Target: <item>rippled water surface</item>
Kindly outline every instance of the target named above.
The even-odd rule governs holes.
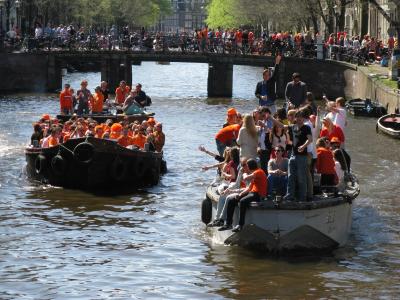
[[[256,106],[253,96],[255,84],[260,76],[260,68],[236,67],[234,71],[234,101],[206,99],[207,64],[185,64],[157,65],[152,62],[133,67],[134,81],[141,82],[145,91],[154,98],[152,109],[163,123],[167,138],[165,154],[169,170],[157,187],[135,194],[116,197],[100,197],[82,192],[35,185],[27,180],[23,172],[25,162],[24,148],[31,134],[31,124],[43,113],[57,114],[58,102],[55,95],[27,95],[1,96],[0,102],[0,299],[222,299],[309,298],[378,298],[387,299],[398,298],[400,293],[400,211],[399,182],[400,142],[375,133],[375,119],[349,119],[347,148],[352,155],[354,169],[360,180],[362,192],[354,205],[353,228],[350,242],[344,249],[340,249],[331,257],[307,259],[283,259],[267,257],[238,248],[212,244],[208,235],[200,221],[200,203],[213,173],[200,171],[200,166],[214,161],[195,150],[201,144],[214,150],[213,136],[223,122],[226,108],[233,105],[241,112],[248,112]],[[100,81],[100,75],[96,73],[74,73],[63,78],[77,88],[81,79],[88,78],[91,90]]]

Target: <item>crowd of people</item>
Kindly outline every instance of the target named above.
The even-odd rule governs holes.
[[[31,137],[31,146],[38,148],[44,148],[53,147],[66,142],[71,139],[80,138],[91,137],[116,141],[120,145],[124,147],[141,149],[148,151],[154,151],[161,152],[165,143],[165,135],[162,128],[162,123],[158,122],[152,117],[140,122],[138,121],[130,122],[127,116],[121,122],[116,122],[111,119],[107,119],[104,123],[100,123],[91,118],[84,118],[74,115],[69,120],[64,123],[55,118],[51,118],[49,114],[44,114],[39,121],[33,124],[34,132]]]
[[[162,129],[162,124],[149,116],[147,120],[130,122],[129,115],[136,114],[140,114],[144,112],[144,107],[150,105],[150,99],[142,89],[142,85],[139,82],[134,89],[129,88],[125,81],[121,81],[115,92],[115,98],[111,100],[107,82],[103,82],[95,88],[94,94],[87,88],[88,84],[87,80],[83,80],[76,94],[69,84],[65,84],[64,88],[60,94],[60,111],[61,115],[70,116],[70,119],[63,124],[56,118],[52,119],[48,114],[43,115],[41,119],[33,125],[34,131],[31,137],[31,146],[45,148],[56,146],[74,138],[93,137],[103,139],[113,140],[124,147],[136,148],[153,151],[161,152],[165,142],[165,135]],[[125,113],[122,122],[115,122],[113,118],[107,119],[105,123],[100,123],[95,120],[96,116],[109,115],[108,109],[111,104]]]
[[[95,89],[93,95],[88,88],[88,80],[83,80],[80,85],[80,89],[77,90],[76,95],[74,90],[68,83],[64,85],[64,89],[60,92],[60,113],[66,115],[71,115],[75,113],[78,115],[97,114],[110,113],[110,108],[114,107],[123,111],[127,115],[140,114],[144,113],[145,107],[151,105],[151,100],[142,89],[142,85],[140,83],[136,84],[135,90],[130,88],[125,81],[121,81],[115,92],[115,98],[110,100],[110,92],[108,88],[108,83],[104,81],[98,86]]]
[[[243,115],[234,108],[228,108],[225,125],[215,135],[217,154],[200,146],[200,150],[214,157],[219,163],[203,167],[203,170],[218,168],[218,191],[220,195],[216,218],[209,226],[220,226],[220,230],[231,229],[234,210],[239,203],[240,215],[239,225],[233,230],[240,231],[245,221],[246,210],[251,202],[258,202],[268,197],[300,202],[313,201],[315,195],[325,189],[333,190],[337,193],[343,192],[345,173],[350,172],[350,157],[345,149],[346,114],[344,98],[340,97],[333,102],[324,97],[324,107],[317,106],[312,93],[307,90],[307,85],[300,80],[301,75],[297,73],[293,74],[293,81],[287,83],[285,96],[286,100],[284,107],[277,109],[275,104],[276,96],[274,89],[274,74],[266,68],[263,73],[263,80],[257,84],[255,95],[259,98],[259,107],[252,112]],[[275,70],[279,67],[281,58],[277,55]],[[322,110],[327,113],[322,115]]]

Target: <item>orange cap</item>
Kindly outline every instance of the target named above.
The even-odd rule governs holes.
[[[114,123],[111,127],[111,131],[116,131],[114,132],[122,131],[122,125],[118,123]]]
[[[41,118],[41,119],[46,120],[50,120],[51,119],[49,114],[43,114]]]
[[[148,124],[153,124],[154,125],[156,123],[154,118],[149,118],[147,121]]]
[[[338,137],[332,137],[330,141],[332,143],[339,143],[340,145],[341,142]]]
[[[235,108],[229,108],[227,112],[227,115],[230,116],[237,115],[237,112]]]

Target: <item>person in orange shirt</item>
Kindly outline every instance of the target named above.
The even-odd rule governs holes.
[[[124,127],[123,132],[122,130],[122,134],[118,139],[118,144],[124,147],[128,147],[128,146],[133,144],[133,138],[130,137],[128,133],[129,133],[129,129],[128,127]]]
[[[317,151],[317,156],[316,167],[317,173],[321,174],[321,186],[334,186],[336,183],[336,178],[335,163],[332,151],[328,148],[324,138],[319,138],[316,143]]]
[[[132,144],[140,148],[140,149],[144,149],[144,146],[147,140],[146,134],[145,136],[146,131],[145,129],[141,127],[140,129],[136,129],[135,132],[135,134],[132,139]]]
[[[118,140],[118,139],[121,135],[122,129],[122,125],[118,123],[114,123],[111,127],[110,137],[108,138],[113,139]]]
[[[236,232],[240,231],[245,223],[245,216],[247,208],[251,202],[260,202],[262,198],[266,197],[268,188],[267,177],[264,171],[258,167],[257,161],[253,159],[248,159],[247,164],[248,168],[251,174],[242,176],[244,181],[250,180],[251,184],[247,188],[240,192],[236,198],[229,199],[227,203],[227,213],[226,224],[219,229],[219,231],[227,230],[232,228],[233,215],[236,207],[238,203],[240,208],[239,219],[239,224],[231,231]]]
[[[48,143],[48,147],[53,147],[58,145],[59,144],[59,140],[61,129],[60,127],[54,127],[52,131],[51,132],[51,136],[49,138]]]
[[[72,114],[73,112],[73,107],[72,94],[70,90],[70,86],[69,84],[65,84],[64,86],[64,90],[60,93],[60,106],[61,114],[68,115]]]
[[[239,124],[232,124],[234,125],[230,125],[223,128],[217,133],[215,137],[217,149],[221,157],[222,156],[226,147],[231,146],[234,144],[238,136],[241,125]]]
[[[92,114],[100,114],[103,112],[104,96],[99,85],[95,89],[95,93],[91,101],[91,108]]]
[[[116,90],[115,93],[115,103],[118,105],[122,105],[129,94],[130,90],[130,89],[129,85],[128,87],[125,81],[121,81],[119,86]]]

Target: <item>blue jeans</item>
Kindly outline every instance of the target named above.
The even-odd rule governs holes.
[[[228,141],[226,144],[225,144],[220,141],[216,139],[215,141],[216,141],[217,150],[218,150],[220,156],[224,156],[223,155],[225,148],[229,146],[229,147],[233,145],[235,141],[233,140]]]
[[[279,176],[271,174],[269,175],[268,176],[268,195],[270,195],[275,191],[277,195],[283,195],[285,194],[287,189],[288,177],[286,176]]]
[[[295,199],[301,202],[306,200],[307,194],[307,174],[308,170],[307,155],[292,155],[289,160],[288,181],[286,198],[291,199]],[[297,189],[297,195],[296,192],[296,187]]]

